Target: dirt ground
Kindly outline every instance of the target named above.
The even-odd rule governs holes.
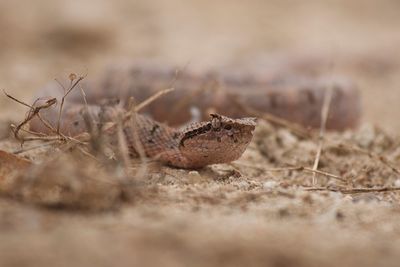
[[[44,147],[18,154],[19,158],[0,152],[0,266],[137,266],[363,266],[397,266],[400,259],[400,193],[400,138],[399,133],[400,65],[399,2],[394,0],[308,1],[301,2],[276,0],[226,1],[145,1],[141,0],[29,1],[0,1],[0,88],[29,103],[37,89],[56,77],[64,77],[72,72],[96,75],[111,63],[149,59],[164,64],[190,65],[194,69],[233,67],[256,68],[266,66],[280,71],[295,62],[310,62],[321,73],[346,75],[357,84],[362,94],[363,118],[359,129],[342,133],[327,133],[319,169],[335,176],[317,175],[317,185],[312,184],[313,174],[306,169],[312,167],[318,146],[315,139],[300,138],[288,129],[275,127],[260,119],[253,141],[241,159],[231,164],[214,165],[195,172],[170,168],[151,162],[143,173],[138,161],[134,161],[127,178],[120,164],[103,165],[71,147]],[[0,149],[11,153],[20,149],[19,143],[9,136],[8,126],[10,121],[20,121],[27,110],[6,97],[0,96]],[[40,143],[27,143],[25,147],[35,146]]]

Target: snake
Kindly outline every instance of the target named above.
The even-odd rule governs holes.
[[[127,111],[129,99],[134,99],[138,104],[163,89],[173,87],[174,91],[161,97],[143,109],[141,113],[135,115],[135,119],[123,123],[122,127],[129,153],[133,157],[139,155],[139,150],[143,150],[147,157],[153,158],[169,166],[188,169],[197,169],[211,164],[228,163],[241,157],[251,141],[257,124],[257,118],[242,106],[264,112],[307,127],[314,128],[319,127],[321,119],[320,111],[324,101],[324,89],[330,87],[333,91],[326,128],[333,130],[343,130],[357,127],[361,113],[359,90],[350,80],[343,78],[311,77],[304,75],[271,75],[268,71],[255,73],[243,71],[215,70],[195,71],[187,69],[178,72],[176,67],[141,63],[112,67],[106,70],[104,74],[91,80],[85,79],[80,85],[84,90],[84,98],[81,90],[73,90],[65,99],[63,111],[60,118],[56,106],[41,111],[41,117],[54,126],[60,121],[60,133],[69,136],[74,136],[87,131],[89,126],[83,114],[89,114],[95,125],[102,125],[106,122],[116,122],[122,111]],[[59,81],[48,84],[35,95],[36,103],[54,96],[60,102],[64,94]],[[53,133],[36,117],[30,123],[30,130],[46,134]],[[114,131],[111,136],[117,136]]]

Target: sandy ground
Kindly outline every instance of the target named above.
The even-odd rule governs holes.
[[[328,134],[320,166],[321,170],[340,176],[343,181],[319,175],[317,185],[322,191],[308,191],[313,175],[303,170],[270,171],[285,166],[312,166],[317,146],[315,140],[300,139],[287,129],[279,129],[261,121],[254,141],[241,159],[230,165],[212,166],[200,171],[191,172],[167,168],[151,163],[144,177],[132,181],[121,176],[121,166],[102,167],[75,151],[66,154],[54,149],[25,153],[21,155],[38,163],[23,174],[11,175],[7,168],[25,170],[25,164],[1,158],[0,241],[0,266],[68,266],[109,265],[222,266],[398,266],[400,252],[399,195],[396,191],[355,193],[354,188],[394,188],[400,186],[398,167],[400,163],[399,138],[400,59],[398,49],[400,44],[398,2],[393,0],[305,1],[300,4],[293,1],[148,1],[40,1],[0,1],[0,88],[29,102],[34,92],[48,81],[74,72],[95,75],[110,63],[148,59],[201,69],[207,68],[272,66],[279,69],[294,61],[313,61],[323,72],[346,75],[354,80],[362,92],[364,117],[361,129],[352,132]],[[7,120],[20,120],[26,111],[5,97],[0,97],[0,112],[2,139],[0,149],[13,152],[20,147],[12,138],[5,138]]]

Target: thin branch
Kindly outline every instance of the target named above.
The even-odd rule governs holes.
[[[54,79],[63,90],[63,94],[65,94],[66,90],[65,86],[56,78],[57,79]]]
[[[343,182],[347,182],[346,181],[343,177],[327,172],[318,170],[314,170],[314,169],[302,166],[296,166],[277,168],[266,168],[260,165],[247,164],[245,163],[233,162],[232,165],[236,165],[246,167],[258,169],[258,170],[266,172],[272,172],[293,171],[302,171],[319,174],[326,176],[326,177],[335,179]]]
[[[34,150],[42,148],[53,145],[54,144],[59,140],[55,140],[47,143],[43,143],[39,145],[30,147],[27,147],[12,151],[12,154],[19,154]]]
[[[387,192],[396,191],[400,191],[400,187],[391,187],[371,188],[360,188],[344,189],[340,189],[324,187],[313,187],[309,188],[305,188],[306,191],[326,191],[339,192],[345,194],[349,194],[366,193]]]
[[[53,105],[57,102],[56,98],[54,98],[47,100],[44,104],[34,107],[27,104],[15,98],[8,94],[4,91],[7,97],[21,104],[30,108],[30,112],[29,112],[27,117],[19,124],[14,128],[14,135],[16,139],[22,141],[26,141],[27,139],[22,138],[19,136],[19,132],[22,128],[25,125],[35,117],[42,109],[46,109]],[[34,138],[35,141],[38,138]]]
[[[160,97],[174,90],[174,88],[168,88],[170,89],[165,89],[158,92],[148,98],[142,102],[133,109],[130,110],[124,114],[124,118],[123,122],[125,123],[127,120],[131,119],[132,116],[146,106]],[[106,132],[108,132],[114,129],[117,125],[115,122],[113,122],[106,126],[104,130]]]
[[[236,106],[248,115],[258,117],[275,125],[286,128],[299,137],[304,138],[312,138],[313,136],[311,131],[309,131],[300,125],[276,116],[270,113],[265,112],[261,112],[252,108],[245,104],[234,95],[228,93],[227,95]]]
[[[18,130],[35,136],[38,136],[45,137],[49,135],[39,132],[31,131],[27,129],[21,128]],[[16,125],[12,124],[11,123],[10,127],[13,132],[15,132],[17,127]]]
[[[24,119],[21,123],[16,126],[12,125],[12,129],[14,133],[15,138],[21,142],[28,141],[38,140],[49,141],[64,141],[68,140],[77,142],[82,143],[82,142],[74,138],[65,136],[64,134],[60,133],[60,124],[62,111],[64,103],[66,97],[86,76],[82,76],[77,79],[75,74],[70,76],[71,83],[69,89],[66,91],[65,87],[56,79],[57,83],[63,88],[64,92],[58,115],[57,130],[45,119],[41,116],[40,111],[43,109],[47,109],[56,104],[58,99],[54,98],[48,99],[44,104],[36,105],[39,99],[35,100],[34,104],[30,105],[8,94],[4,91],[6,96],[14,101],[27,107],[29,107],[29,111]],[[53,133],[57,136],[49,136],[44,134],[31,131],[22,128],[29,122],[36,116],[43,124],[47,128]],[[23,131],[28,133],[34,135],[33,137],[20,137],[19,132]]]
[[[316,183],[316,176],[322,150],[324,142],[324,137],[326,130],[326,125],[329,113],[329,111],[333,94],[333,89],[331,85],[325,92],[324,94],[324,98],[323,105],[321,111],[321,122],[319,135],[318,140],[318,147],[312,170],[313,170],[312,183],[314,186]]]
[[[85,77],[86,76],[80,76],[74,83],[71,77],[71,83],[69,88],[65,93],[65,87],[61,85],[64,90],[64,94],[61,100],[61,102],[59,110],[57,125],[57,134],[60,134],[60,130],[61,120],[62,113],[65,100],[68,95]],[[72,75],[69,76],[72,77]]]
[[[30,108],[32,111],[34,108],[34,107],[14,97],[10,95],[3,89],[4,94],[9,98],[15,101],[16,102],[21,104],[25,106]]]
[[[309,167],[304,167],[304,170],[310,172],[312,172],[314,174],[320,174],[328,177],[333,178],[337,180],[339,180],[343,182],[346,182],[346,178],[345,180],[343,177],[326,172],[314,169],[308,168]]]
[[[140,140],[138,132],[138,126],[137,121],[136,112],[133,112],[131,117],[130,124],[132,131],[132,135],[135,149],[139,156],[141,164],[139,170],[136,174],[137,177],[141,180],[145,175],[147,171],[147,159],[144,147]],[[134,99],[130,97],[129,104],[129,110],[135,110]]]
[[[81,84],[79,84],[79,86],[82,98],[83,98],[86,110],[88,108],[88,104],[85,91],[84,90]]]
[[[364,154],[371,158],[371,159],[375,159],[382,163],[382,164],[390,169],[394,172],[398,174],[400,174],[400,170],[396,167],[394,165],[389,159],[382,155],[379,155],[375,153],[364,149],[355,145],[343,144],[339,144],[338,147],[342,149],[345,149],[359,153]]]
[[[86,156],[99,163],[100,163],[100,160],[93,155],[89,152],[84,149],[83,147],[79,146],[77,147],[80,152]]]
[[[142,109],[147,106],[154,101],[162,96],[175,90],[174,88],[169,88],[160,91],[156,93],[142,102],[136,106],[134,110],[135,112],[139,112]]]
[[[129,173],[128,171],[130,167],[130,162],[129,155],[128,146],[124,132],[123,116],[120,112],[118,115],[117,124],[117,137],[119,149],[118,148],[119,153],[122,158],[124,165],[125,175],[129,177]]]

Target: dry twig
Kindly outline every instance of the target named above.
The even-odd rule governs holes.
[[[174,88],[170,88],[159,91],[147,99],[145,100],[134,108],[130,110],[124,114],[123,123],[124,123],[128,120],[130,120],[133,115],[142,109],[146,106],[153,102],[160,97],[174,90]],[[111,123],[103,130],[106,132],[112,131],[117,125],[117,123]]]
[[[13,154],[17,154],[15,155],[19,154],[24,153],[29,151],[38,149],[53,145],[54,144],[59,140],[53,140],[53,141],[46,143],[41,144],[36,146],[22,148],[17,150],[15,150],[11,153]]]
[[[138,112],[148,105],[153,102],[160,97],[175,90],[174,88],[169,88],[160,91],[156,93],[152,96],[145,100],[139,104],[134,108],[134,112]]]
[[[332,98],[333,93],[333,89],[334,88],[330,87],[325,91],[323,105],[321,111],[321,121],[320,130],[318,138],[318,147],[312,170],[313,170],[312,183],[314,186],[316,183],[316,176],[320,158],[322,151],[324,141],[324,137],[326,129],[326,125],[329,113],[330,106]]]
[[[60,134],[60,131],[61,119],[64,103],[66,98],[71,91],[86,77],[84,76],[80,76],[77,80],[75,74],[71,74],[69,75],[70,79],[70,86],[67,91],[65,88],[56,78],[56,81],[61,85],[64,90],[64,94],[62,98],[61,97],[61,102],[59,110],[57,125],[57,134]],[[74,81],[75,79],[75,83]]]
[[[57,103],[57,99],[55,98],[48,99],[45,103],[40,105],[36,105],[37,99],[32,106],[8,94],[4,91],[5,95],[12,100],[29,108],[29,111],[23,121],[16,126],[15,125],[11,125],[15,138],[21,142],[37,140],[50,141],[65,141],[69,140],[80,141],[74,138],[66,136],[60,132],[61,116],[65,99],[70,92],[86,77],[82,76],[77,79],[75,74],[70,74],[70,86],[67,91],[64,86],[57,80],[56,80],[64,90],[64,94],[62,98],[58,116],[57,127],[56,129],[46,120],[39,114],[41,110],[49,108]],[[56,135],[52,136],[41,133],[37,133],[23,128],[26,124],[30,122],[36,116],[43,124],[47,128]],[[21,137],[19,134],[21,130],[35,136],[31,137]]]
[[[42,109],[46,109],[56,104],[57,100],[58,99],[54,98],[47,100],[44,104],[36,106],[32,106],[27,104],[20,100],[10,95],[4,91],[5,95],[9,98],[21,104],[30,108],[28,114],[23,121],[13,128],[14,135],[16,139],[22,142],[26,141],[27,139],[19,136],[19,133],[23,126],[27,124],[29,122],[36,116],[37,116]],[[49,125],[46,122],[45,126]],[[37,140],[36,138],[32,140]]]
[[[400,170],[396,167],[394,165],[389,159],[382,155],[379,155],[375,153],[364,149],[355,145],[345,144],[342,143],[337,145],[338,148],[343,149],[366,155],[372,159],[374,159],[380,162],[385,166],[392,170],[394,172],[398,174],[400,174]]]
[[[118,115],[117,128],[118,145],[119,149],[118,150],[124,164],[125,175],[128,177],[129,175],[130,161],[129,156],[128,145],[124,133],[123,116],[120,112]]]
[[[278,126],[286,128],[296,135],[297,136],[303,138],[313,138],[312,132],[306,129],[300,125],[281,118],[269,113],[263,112],[258,111],[246,105],[234,95],[227,93],[228,96],[236,106],[244,112],[252,116],[258,117],[275,125]]]
[[[258,170],[266,172],[272,172],[293,171],[302,171],[312,173],[320,174],[325,176],[329,178],[332,178],[338,180],[342,182],[346,182],[346,180],[342,177],[331,173],[318,170],[314,170],[314,169],[302,166],[294,166],[278,168],[266,168],[260,165],[247,164],[243,163],[235,162],[230,164],[235,165],[246,167],[258,169]]]
[[[141,164],[135,176],[136,177],[140,180],[144,177],[147,171],[147,159],[145,151],[143,145],[140,141],[138,133],[138,128],[136,119],[136,112],[133,112],[130,121],[130,126],[132,130],[132,136],[135,149],[135,150],[139,156]],[[134,98],[130,98],[129,103],[129,110],[135,110]]]
[[[361,188],[341,189],[324,187],[312,187],[310,188],[305,188],[305,190],[310,191],[326,191],[339,192],[344,194],[348,194],[367,193],[388,192],[395,191],[400,191],[400,187],[391,187],[371,188]]]

